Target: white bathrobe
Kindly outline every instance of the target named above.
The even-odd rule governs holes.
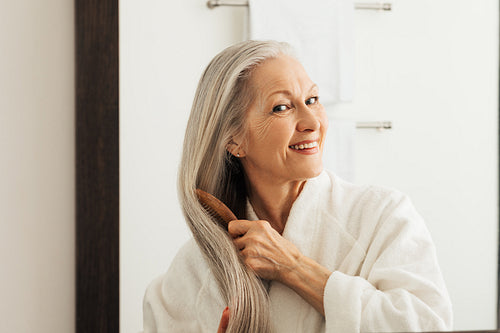
[[[271,316],[275,332],[332,332],[340,333],[450,330],[452,320],[451,303],[439,268],[433,243],[424,222],[406,196],[397,191],[375,187],[360,186],[349,183],[324,170],[320,176],[307,181],[301,193],[293,205],[283,233],[284,237],[296,245],[301,252],[332,271],[324,290],[325,318],[292,290],[278,282],[271,282],[269,292],[271,304]],[[195,241],[191,239],[179,252],[165,275],[155,279],[147,289],[144,300],[144,332],[216,332],[223,309],[227,306],[222,299],[216,282]],[[249,220],[258,219],[252,210]]]

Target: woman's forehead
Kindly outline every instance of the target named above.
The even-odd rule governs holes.
[[[292,57],[286,55],[282,55],[278,57],[266,60],[253,71],[251,78],[251,84],[253,88],[257,90],[257,95],[264,97],[278,93],[292,93],[296,91],[309,90],[314,84],[299,61]]]

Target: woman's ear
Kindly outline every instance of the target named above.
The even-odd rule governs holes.
[[[245,155],[245,153],[241,146],[236,142],[232,139],[231,138],[229,142],[226,146],[227,151],[233,155],[234,156],[239,158],[240,157],[244,157]]]

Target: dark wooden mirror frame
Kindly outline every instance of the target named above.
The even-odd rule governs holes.
[[[103,0],[97,1],[75,0],[76,50],[76,333],[119,332],[119,38],[119,21],[118,0]],[[500,311],[497,311],[497,327],[500,322]],[[500,302],[496,308],[500,309]]]
[[[118,0],[75,0],[76,54],[76,266],[76,333],[119,332],[119,85]]]

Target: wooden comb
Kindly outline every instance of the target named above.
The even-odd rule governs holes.
[[[231,210],[222,202],[218,199],[212,195],[200,189],[196,189],[197,196],[200,203],[210,216],[226,230],[227,230],[229,222],[233,220],[237,220],[237,218]]]

